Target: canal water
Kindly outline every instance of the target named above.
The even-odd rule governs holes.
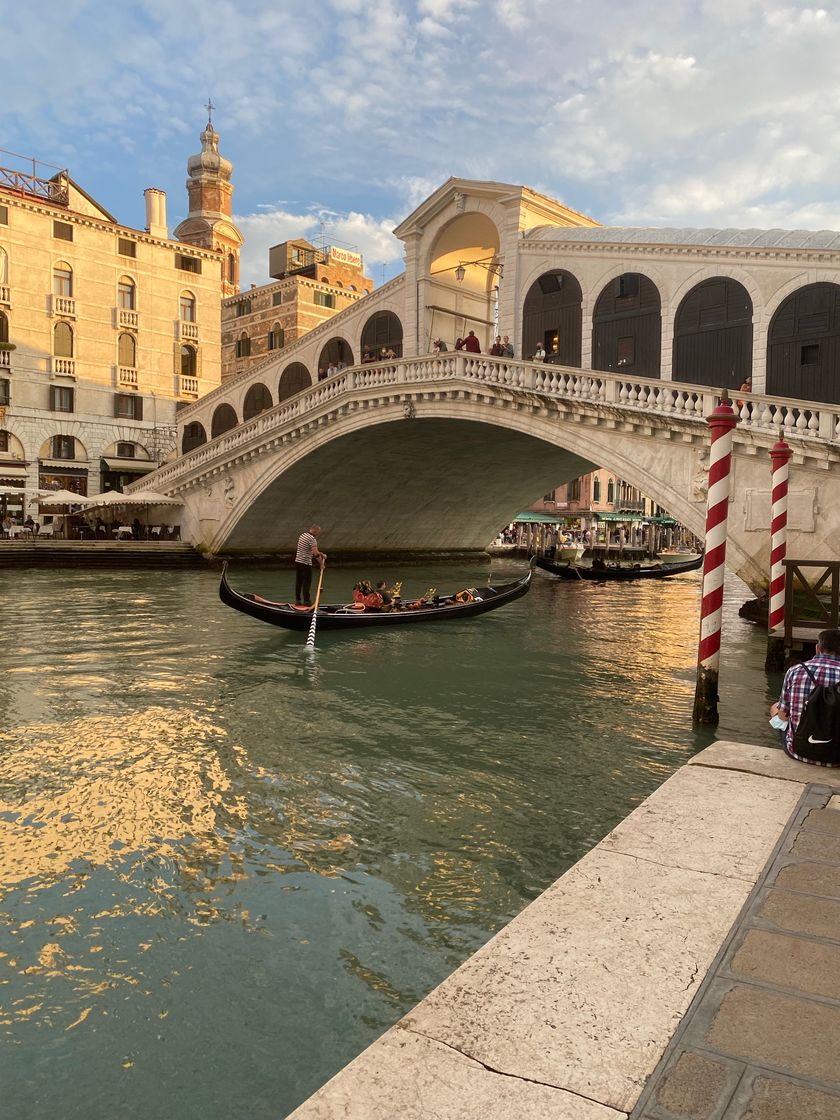
[[[214,572],[6,571],[0,627],[0,1074],[5,1114],[20,1120],[194,1120],[279,1120],[412,1006],[711,738],[690,724],[700,585],[697,573],[661,583],[625,585],[562,584],[538,573],[527,597],[477,621],[354,635],[319,635],[316,655],[305,655],[302,635],[285,634],[222,607]],[[736,616],[747,590],[734,578],[727,583],[720,736],[773,744],[764,712],[778,682],[764,676],[762,636]],[[487,579],[486,565],[381,570],[328,569],[324,598],[346,600],[360,575],[403,580],[405,593],[457,589]],[[237,587],[285,599],[294,577],[289,571],[243,568],[231,577]],[[493,581],[515,578],[524,566],[511,560],[493,563]]]

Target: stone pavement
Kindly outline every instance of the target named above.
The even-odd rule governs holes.
[[[631,1117],[644,1120],[840,1120],[840,798],[818,780],[823,771],[814,768],[809,771],[818,781],[804,787],[802,798],[775,851]]]

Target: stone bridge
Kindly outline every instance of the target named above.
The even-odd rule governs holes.
[[[144,483],[182,498],[185,508],[181,535],[214,554],[290,554],[301,527],[316,521],[323,527],[321,545],[332,553],[459,552],[484,549],[500,528],[538,495],[601,465],[647,494],[700,537],[704,527],[709,434],[705,418],[720,400],[720,391],[701,386],[458,352],[351,367],[202,445],[157,472]],[[803,559],[834,556],[840,509],[836,499],[840,452],[840,407],[755,394],[744,397],[736,430],[728,564],[756,591],[766,586],[769,562],[770,448],[782,430],[792,446],[789,554]]]

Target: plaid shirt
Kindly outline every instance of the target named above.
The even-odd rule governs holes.
[[[800,720],[806,701],[815,687],[803,665],[799,664],[792,667],[786,672],[778,705],[788,713],[789,721],[785,737],[785,751],[792,757],[801,761],[823,766],[831,764],[815,763],[809,759],[804,759],[794,753],[792,748],[794,734]],[[820,685],[830,685],[840,682],[840,658],[825,654],[818,654],[805,664]]]

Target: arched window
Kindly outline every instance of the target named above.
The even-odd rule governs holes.
[[[768,332],[767,349],[767,394],[835,404],[840,402],[840,380],[836,355],[840,352],[840,285],[830,282],[818,282],[801,287],[786,297],[774,313]]]
[[[243,332],[236,341],[235,346],[235,354],[236,358],[242,358],[250,356],[251,350],[251,342],[247,333]]]
[[[255,383],[248,389],[243,406],[243,419],[247,421],[260,413],[272,408],[273,404],[270,392],[263,383]]]
[[[611,478],[608,483],[607,490],[607,504],[614,504],[615,500],[615,486],[614,482]]]
[[[64,262],[58,262],[53,269],[53,294],[56,296],[70,298],[73,296],[73,275],[72,270],[68,264]]]
[[[180,350],[181,360],[181,376],[190,377],[195,377],[197,365],[196,356],[196,350],[192,347],[188,345],[182,345]]]
[[[196,321],[196,300],[194,295],[188,291],[183,291],[180,297],[180,318],[182,322],[188,322],[192,323]]]
[[[238,422],[236,414],[233,408],[228,403],[223,403],[217,407],[213,414],[211,432],[211,438],[215,438],[227,431],[236,426]]]
[[[0,246],[0,284],[4,285],[8,284],[8,257],[6,251]]]
[[[278,387],[278,403],[311,386],[312,382],[308,369],[302,363],[296,362],[286,367],[281,376]]]
[[[202,424],[196,421],[185,425],[182,441],[182,453],[186,453],[197,447],[202,445],[207,442],[207,437],[206,432]]]
[[[53,335],[53,352],[54,356],[58,357],[73,358],[73,332],[71,326],[63,320],[55,324]]]
[[[372,357],[402,356],[403,331],[400,319],[391,311],[381,311],[373,314],[366,322],[363,329],[361,339],[363,358],[366,352]],[[366,360],[372,360],[369,356]]]
[[[118,306],[120,310],[136,310],[136,287],[133,281],[128,277],[122,276],[118,284]]]
[[[124,333],[119,336],[118,347],[118,362],[119,366],[132,369],[136,368],[136,341],[133,335]]]
[[[661,374],[661,302],[658,287],[647,277],[638,273],[625,273],[611,281],[602,289],[593,312],[592,347],[592,369],[623,372],[651,378],[659,378]]]
[[[229,284],[235,284],[236,280],[236,259],[234,253],[228,253],[227,262],[227,280]]]
[[[268,350],[281,349],[284,345],[284,330],[279,323],[274,323],[271,329],[268,333],[267,346]]]
[[[5,313],[0,312],[0,343],[8,343],[9,339],[9,333],[8,318]]]
[[[600,502],[601,486],[600,478],[596,475],[593,480],[593,487],[592,491],[593,497],[593,502],[597,503]]]

